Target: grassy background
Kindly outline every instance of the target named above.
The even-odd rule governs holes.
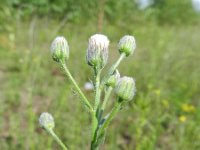
[[[110,38],[109,66],[118,58],[119,54],[116,48],[119,40],[124,34],[130,34],[135,36],[137,44],[137,48],[133,56],[128,57],[120,64],[119,69],[121,75],[126,75],[134,77],[136,81],[137,91],[136,97],[127,106],[122,109],[109,128],[105,143],[101,149],[112,150],[200,150],[200,110],[199,93],[200,85],[199,77],[200,71],[200,54],[199,50],[200,32],[198,22],[185,25],[176,25],[172,26],[168,25],[161,26],[153,21],[149,21],[141,24],[136,22],[131,24],[127,23],[110,24],[105,22],[103,32]],[[93,76],[91,68],[86,64],[85,55],[89,36],[96,33],[96,27],[93,23],[83,24],[67,24],[57,32],[57,22],[40,19],[36,19],[29,22],[25,22],[20,24],[13,33],[2,32],[0,35],[0,143],[0,150],[41,150],[60,149],[48,134],[39,127],[38,122],[38,118],[41,112],[47,111],[54,115],[56,126],[55,131],[68,146],[71,150],[84,149],[88,149],[91,135],[90,130],[91,119],[79,102],[78,94],[74,91],[73,87],[69,81],[65,79],[57,64],[51,58],[49,50],[51,42],[56,35],[64,35],[67,39],[70,46],[70,58],[67,63],[73,75],[89,99],[93,98],[92,92],[85,91],[83,87],[84,83],[89,81]],[[115,97],[109,102],[111,107]]]

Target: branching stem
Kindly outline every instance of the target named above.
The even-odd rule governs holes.
[[[99,130],[99,134],[100,136],[102,132],[103,133],[106,129],[111,121],[120,109],[121,105],[121,103],[120,102],[116,102],[115,105],[111,111],[108,117],[105,122],[104,122],[102,126]]]

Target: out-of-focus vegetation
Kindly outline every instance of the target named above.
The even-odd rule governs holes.
[[[116,42],[125,34],[135,35],[137,46],[136,53],[120,65],[119,70],[127,75],[132,76],[136,79],[137,91],[135,101],[130,103],[127,108],[123,108],[108,130],[108,134],[103,149],[112,150],[200,150],[200,109],[199,94],[200,84],[199,78],[200,70],[200,44],[199,14],[193,12],[190,0],[158,0],[150,7],[144,10],[139,10],[134,0],[125,0],[115,1],[111,0],[97,1],[90,0],[86,1],[60,0],[53,1],[47,0],[9,0],[0,2],[0,126],[0,150],[17,150],[22,149],[37,150],[59,149],[58,145],[38,126],[38,117],[41,112],[48,111],[54,115],[56,124],[55,132],[59,135],[64,142],[68,143],[70,150],[89,149],[90,130],[88,126],[91,120],[78,101],[78,97],[69,81],[65,80],[57,65],[53,61],[50,56],[49,47],[52,40],[57,35],[63,35],[67,38],[70,48],[70,58],[67,64],[81,87],[92,78],[92,73],[85,60],[85,55],[89,36],[97,32],[101,32],[109,37],[111,45],[108,66],[118,58]],[[92,93],[83,89],[89,99],[93,100]],[[110,108],[113,102],[110,101]]]
[[[95,0],[88,0],[83,2],[82,0],[76,0],[76,2],[73,0],[56,0],[52,1],[48,0],[9,0],[5,1],[2,1],[0,5],[1,10],[0,15],[1,22],[0,24],[2,29],[2,25],[3,26],[7,27],[6,22],[11,21],[22,18],[25,19],[29,19],[34,16],[45,17],[52,19],[57,19],[55,20],[66,18],[70,22],[90,22],[91,20],[95,20],[99,12],[98,10],[101,9],[101,4],[103,1],[105,13],[105,19],[111,22],[116,22],[122,19],[127,19],[131,22],[132,21],[140,22],[138,21],[145,21],[153,19],[162,24],[167,24],[182,23],[187,24],[193,22],[197,19],[193,10],[192,5],[190,0],[175,1],[173,0],[154,0],[153,5],[144,11],[138,11],[137,1],[131,0],[122,0],[118,1],[108,0],[103,0],[99,1]],[[141,13],[143,14],[141,18]]]

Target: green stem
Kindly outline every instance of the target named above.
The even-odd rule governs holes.
[[[95,69],[95,101],[94,110],[95,112],[98,108],[100,103],[100,97],[101,93],[100,86],[100,78],[101,70],[97,69]]]
[[[101,70],[97,68],[94,68],[95,74],[95,100],[94,109],[92,117],[92,141],[93,143],[96,139],[96,136],[98,124],[98,114],[100,101],[101,91],[99,87],[100,85],[100,78]]]
[[[99,133],[97,134],[101,135],[101,134],[108,126],[111,121],[120,109],[121,105],[121,102],[116,102],[115,106],[113,108],[110,113],[108,117],[105,121],[102,126],[99,130]]]
[[[95,141],[96,131],[98,124],[98,120],[96,116],[96,112],[94,110],[92,113],[92,142]]]
[[[81,90],[72,76],[65,63],[62,62],[60,63],[63,69],[65,74],[69,77],[70,80],[74,85],[78,93],[80,94],[81,98],[81,99],[83,103],[90,112],[93,112],[93,109],[91,105]]]
[[[109,85],[107,92],[106,90],[105,95],[101,109],[103,112],[104,110],[106,105],[109,97],[113,88],[110,86]]]
[[[121,53],[120,56],[116,62],[110,69],[108,72],[108,75],[112,75],[119,65],[121,61],[125,58],[126,54],[125,53]]]
[[[68,149],[65,145],[54,132],[53,130],[46,129],[47,131],[53,138],[63,149],[64,150],[68,150]]]
[[[120,57],[118,59],[114,65],[113,63],[113,65],[108,71],[108,73],[103,79],[100,86],[101,89],[104,87],[105,83],[108,79],[114,72],[117,68],[122,60],[125,58],[126,54],[125,53],[121,53]]]

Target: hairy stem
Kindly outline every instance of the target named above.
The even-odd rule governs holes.
[[[103,133],[105,129],[106,129],[111,121],[120,109],[121,105],[121,102],[116,102],[115,106],[113,108],[105,121],[102,126],[99,130],[98,134],[101,135],[101,133]]]
[[[100,86],[100,78],[101,70],[95,69],[95,101],[94,110],[96,111],[98,109],[100,102],[100,97],[101,93]]]
[[[65,145],[54,132],[53,130],[46,129],[47,131],[53,138],[63,149],[64,150],[68,150],[68,149]]]
[[[108,79],[114,72],[117,68],[122,60],[125,58],[126,54],[125,53],[121,53],[120,57],[118,59],[111,67],[108,71],[107,75],[104,77],[101,83],[100,88],[102,89],[104,87],[105,83]]]
[[[76,89],[79,94],[80,94],[81,98],[82,101],[84,105],[85,105],[89,112],[93,112],[93,108],[85,96],[81,90],[72,76],[65,63],[62,62],[60,63],[62,68],[63,68],[65,75],[67,75],[69,78],[71,82],[72,82]]]
[[[121,53],[120,56],[114,65],[109,69],[108,74],[108,75],[112,75],[119,65],[121,61],[125,58],[126,54],[125,53]]]
[[[94,69],[95,73],[95,100],[94,109],[92,117],[92,143],[95,143],[96,139],[98,124],[98,113],[100,101],[101,91],[99,87],[100,85],[100,78],[101,70],[97,68]]]

